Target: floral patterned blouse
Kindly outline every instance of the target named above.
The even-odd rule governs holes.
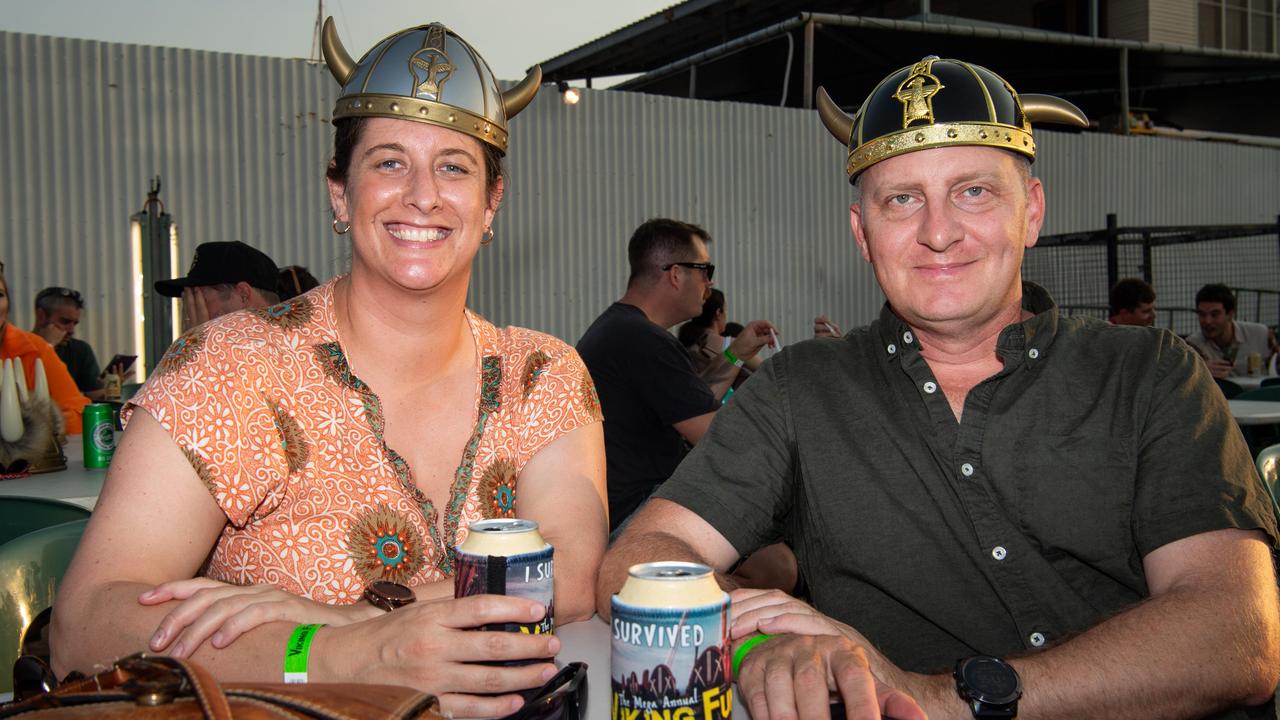
[[[602,420],[598,397],[586,368],[572,347],[548,335],[515,327],[500,329],[467,310],[467,317],[481,357],[481,385],[473,435],[463,451],[448,498],[430,498],[417,489],[410,465],[383,441],[384,418],[379,397],[351,371],[337,336],[333,300],[335,280],[268,310],[234,312],[187,332],[170,347],[146,385],[125,408],[126,420],[135,406],[145,408],[174,439],[229,520],[201,574],[232,584],[270,583],[313,600],[334,603],[356,603],[369,582],[385,579],[410,585],[452,577],[455,545],[464,541],[469,524],[479,519],[513,516],[522,468],[541,449],[572,429]]]

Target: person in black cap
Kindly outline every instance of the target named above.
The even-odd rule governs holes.
[[[274,261],[264,253],[240,241],[205,242],[197,246],[188,276],[155,282],[155,290],[166,297],[182,297],[184,331],[222,315],[241,309],[262,309],[278,303],[278,270]]]
[[[733,563],[781,537],[790,540],[813,605],[774,591],[732,590],[737,692],[755,718],[827,718],[831,691],[858,717],[925,718],[1275,718],[1274,695],[1280,675],[1280,607],[1274,561],[1278,527],[1271,503],[1224,397],[1190,347],[1167,329],[1115,326],[1095,318],[1064,315],[1044,288],[1022,280],[1022,258],[1038,237],[1046,207],[1044,183],[1030,173],[1037,146],[1030,123],[1047,119],[1088,125],[1080,110],[1056,98],[1017,94],[1003,79],[979,65],[929,56],[886,77],[850,118],[819,88],[816,102],[823,122],[848,150],[851,231],[887,300],[876,321],[843,335],[794,343],[765,363],[721,411],[704,437],[613,544],[600,569],[596,607],[603,616],[632,565],[651,560],[685,560],[712,565],[731,588]]]

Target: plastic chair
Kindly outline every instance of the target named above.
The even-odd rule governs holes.
[[[1215,378],[1215,381],[1227,399],[1232,399],[1244,392],[1244,389],[1236,383],[1229,380],[1219,378]]]
[[[39,529],[0,545],[0,576],[6,580],[0,591],[0,669],[0,693],[12,692],[12,678],[8,671],[27,646],[38,640],[42,629],[32,619],[50,617],[44,611],[53,605],[56,590],[71,561],[87,522],[86,518]]]
[[[1280,401],[1280,386],[1267,386],[1243,392],[1233,398],[1238,400],[1269,401],[1275,402]]]
[[[1258,455],[1255,461],[1264,486],[1271,498],[1273,507],[1276,512],[1278,521],[1280,518],[1280,502],[1277,498],[1280,494],[1280,443],[1263,449]]]
[[[90,516],[90,511],[80,506],[62,501],[43,498],[19,496],[0,496],[0,545],[38,529],[71,521],[85,519]]]

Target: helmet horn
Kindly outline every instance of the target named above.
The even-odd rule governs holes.
[[[830,97],[823,87],[819,86],[816,95],[817,108],[822,121],[825,126],[832,135],[844,145],[849,145],[852,135],[854,123],[854,118],[843,111]]]
[[[329,16],[324,23],[322,33],[322,52],[327,66],[333,76],[341,86],[345,86],[347,82],[355,72],[356,63],[347,52],[339,39],[332,16]]]
[[[523,110],[531,101],[541,85],[542,73],[540,66],[535,65],[518,85],[502,93],[503,104],[508,121]]]
[[[1089,122],[1085,114],[1074,104],[1066,100],[1054,96],[1039,94],[1022,94],[1018,96],[1027,120],[1031,122],[1048,122],[1087,128],[1089,127]]]

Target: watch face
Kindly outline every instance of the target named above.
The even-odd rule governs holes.
[[[1021,693],[1021,684],[1017,673],[1007,664],[995,658],[989,657],[979,657],[966,660],[960,668],[961,680],[970,692],[973,699],[996,705],[1012,703],[1018,699]]]
[[[387,581],[376,581],[369,586],[369,592],[390,604],[397,607],[412,602],[415,598],[413,591],[403,585]]]

